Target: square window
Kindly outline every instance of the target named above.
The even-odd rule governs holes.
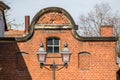
[[[48,53],[52,53],[53,49],[52,51],[53,48],[51,47],[47,47],[47,51]]]
[[[49,38],[48,40],[47,38],[46,45],[46,49],[48,53],[59,53],[59,41],[61,41],[57,38]]]
[[[54,45],[59,45],[59,40],[58,39],[54,39]]]
[[[53,43],[52,39],[48,39],[47,41],[47,45],[53,45]]]
[[[54,47],[54,53],[59,53],[59,47]]]

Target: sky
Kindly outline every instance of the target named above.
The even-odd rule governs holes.
[[[9,13],[12,14],[8,17],[12,20],[15,19],[15,22],[18,24],[22,24],[24,23],[24,19],[25,15],[29,15],[30,17],[30,21],[31,21],[33,17],[34,17],[36,13],[40,11],[42,9],[48,7],[60,7],[66,10],[73,18],[77,25],[79,22],[79,18],[81,14],[87,14],[87,12],[88,12],[93,9],[93,8],[95,4],[104,3],[109,3],[112,8],[113,12],[118,11],[119,11],[120,14],[120,0],[5,0],[7,4],[8,4],[10,8]],[[18,26],[20,27],[16,29],[23,29],[24,29],[24,25],[20,26]],[[12,27],[13,28],[15,29],[16,28]]]

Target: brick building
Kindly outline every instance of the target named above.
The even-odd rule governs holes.
[[[27,15],[25,18],[25,31],[21,31],[16,37],[15,31],[10,31],[6,32],[6,37],[0,39],[0,80],[52,80],[52,71],[47,67],[40,68],[40,66],[38,62],[36,53],[40,47],[40,43],[44,43],[44,48],[47,53],[47,58],[46,63],[50,64],[52,64],[54,60],[56,64],[62,64],[62,60],[60,52],[63,50],[63,46],[66,42],[68,44],[68,48],[71,53],[71,56],[70,61],[68,65],[68,68],[63,68],[60,70],[56,71],[56,80],[117,80],[117,76],[118,66],[116,63],[116,44],[117,38],[112,36],[112,26],[101,26],[101,37],[83,37],[78,35],[76,31],[77,30],[77,26],[74,21],[73,19],[67,11],[61,8],[55,7],[49,7],[39,11],[34,17],[32,20],[31,24],[29,26],[29,18]]]

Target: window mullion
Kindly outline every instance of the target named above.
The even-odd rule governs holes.
[[[52,41],[53,41],[53,51],[52,51],[54,54],[54,37]]]
[[[60,52],[60,39],[59,41],[59,46],[58,44],[59,50]]]
[[[48,45],[47,43],[47,49],[48,47],[51,51],[51,53],[58,53],[60,50],[60,40],[56,38],[50,38],[49,41],[51,40],[51,41]],[[52,42],[52,45],[51,43]]]
[[[53,45],[47,45],[47,47],[53,47]]]
[[[54,47],[59,47],[59,45],[54,45]]]

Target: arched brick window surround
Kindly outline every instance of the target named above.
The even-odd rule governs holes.
[[[80,70],[89,70],[90,68],[91,57],[90,53],[86,52],[80,52],[78,55],[78,68],[80,68]]]

